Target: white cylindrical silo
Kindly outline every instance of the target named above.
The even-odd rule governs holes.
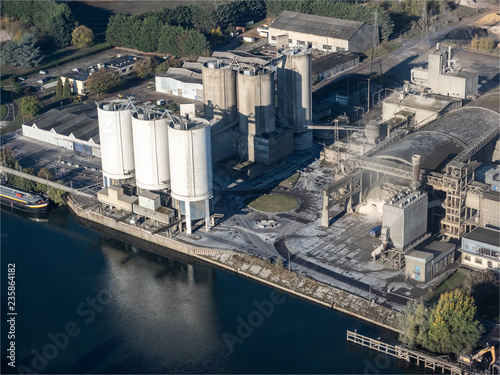
[[[214,116],[219,116],[224,118],[225,123],[231,124],[237,121],[236,79],[236,72],[233,68],[229,60],[214,60],[205,62],[202,69],[203,92],[206,111],[211,111]]]
[[[209,230],[210,214],[210,200],[213,190],[210,127],[206,119],[194,118],[182,123],[170,123],[168,140],[170,157],[171,192],[172,198],[176,200],[181,214],[186,216],[187,233],[191,233],[191,220],[205,218],[206,230]]]
[[[99,134],[101,150],[101,157],[104,185],[106,188],[110,185],[115,184],[121,185],[120,180],[127,179],[133,177],[134,169],[134,156],[131,112],[127,107],[127,103],[123,101],[113,101],[99,104],[98,109]]]
[[[170,170],[168,144],[168,126],[166,118],[161,118],[162,114],[155,112],[145,112],[143,113],[134,113],[132,119],[133,138],[135,161],[135,170],[136,184],[140,189],[155,190],[160,190],[170,187]]]
[[[237,75],[237,101],[239,116],[239,129],[241,133],[253,136],[261,136],[265,133],[269,134],[275,131],[275,88],[274,75],[272,70],[268,69],[242,68]]]
[[[306,128],[312,123],[312,80],[311,82],[312,68],[311,56],[310,52],[293,49],[287,49],[281,52],[286,57],[280,64],[277,70],[278,90],[278,117],[282,120],[286,122],[294,128],[294,150],[303,150],[312,146],[312,130]]]

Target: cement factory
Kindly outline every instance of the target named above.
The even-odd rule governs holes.
[[[328,93],[313,97],[313,85],[318,82],[312,70],[315,51],[310,44],[329,46],[327,39],[305,44],[280,32],[276,37],[270,31],[268,45],[256,54],[237,50],[220,52],[183,65],[155,78],[157,93],[185,98],[176,114],[165,106],[165,99],[140,103],[133,98],[105,100],[95,106],[86,104],[53,109],[23,125],[23,135],[101,159],[103,188],[96,194],[101,210],[120,210],[120,219],[138,225],[147,220],[149,231],[210,248],[237,250],[268,259],[279,254],[284,260],[292,254],[296,271],[309,272],[297,259],[320,263],[327,273],[348,273],[359,282],[376,266],[388,273],[384,281],[376,274],[372,286],[382,289],[399,275],[425,283],[458,259],[457,249],[461,250],[460,261],[475,268],[500,269],[498,231],[500,227],[497,165],[500,159],[498,90],[479,96],[479,73],[463,69],[452,48],[438,45],[429,52],[428,63],[409,69],[411,78],[393,89],[370,86],[360,89],[361,78],[347,74],[347,94],[336,87],[343,84],[334,80]],[[282,189],[279,183],[296,172],[300,174],[298,186],[280,193],[293,196],[301,203],[294,212],[264,213],[250,210],[244,200]],[[280,223],[277,229],[259,237],[268,227],[264,222]],[[366,239],[348,231],[349,224],[364,231]],[[337,45],[335,54],[352,53]],[[480,245],[466,246],[467,241],[475,241]],[[228,177],[222,181],[216,177],[221,173]],[[345,259],[354,262],[350,267],[344,265]],[[358,242],[348,246],[354,236]],[[379,100],[373,101],[377,89]],[[326,56],[316,55],[316,61]]]
[[[379,216],[380,225],[374,229],[374,237],[379,237],[379,243],[371,251],[372,260],[397,270],[406,270],[406,276],[423,281],[452,263],[457,243],[476,227],[499,228],[499,215],[487,216],[488,207],[498,207],[498,199],[490,195],[488,185],[474,180],[474,172],[482,163],[500,160],[498,111],[480,105],[480,98],[463,107],[464,99],[477,96],[478,74],[461,71],[457,60],[452,60],[452,48],[444,49],[438,46],[430,55],[428,69],[416,68],[411,71],[412,81],[386,97],[381,104],[381,121],[351,125],[334,121],[329,124],[314,124],[312,118],[311,50],[292,47],[278,50],[275,57],[262,61],[247,55],[202,59],[202,73],[204,114],[200,117],[192,105],[181,105],[181,116],[157,107],[153,103],[142,105],[124,99],[99,103],[98,116],[104,188],[98,194],[99,201],[134,214],[150,218],[164,225],[172,233],[185,231],[189,235],[202,226],[191,223],[201,220],[207,232],[214,223],[214,198],[213,168],[220,162],[235,157],[240,161],[232,168],[251,181],[285,163],[287,157],[296,151],[313,150],[313,136],[329,132],[335,134],[334,142],[321,152],[321,158],[330,163],[333,182],[321,187],[323,198],[320,226],[330,227],[333,210]]]

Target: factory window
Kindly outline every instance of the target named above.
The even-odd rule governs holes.
[[[289,44],[292,44],[293,42],[293,40],[292,39],[288,39]]]
[[[305,41],[301,41],[299,40],[296,42],[300,45],[305,45],[306,44]]]
[[[277,37],[273,36],[272,35],[271,40],[275,41],[277,39],[275,38]]]
[[[332,50],[332,46],[330,45],[323,45],[323,49],[328,50]]]
[[[465,261],[469,261],[470,262],[471,261],[471,257],[469,255],[465,255],[464,257]]]
[[[345,48],[339,47],[337,47],[337,51],[345,51]]]
[[[124,69],[122,69],[121,72],[124,73],[126,72],[126,68]]]
[[[415,267],[415,278],[416,280],[420,280],[420,267],[421,266],[417,265]]]
[[[482,259],[478,258],[476,258],[475,261],[475,263],[480,264],[482,264]]]
[[[491,261],[488,261],[488,268],[493,268],[493,265]]]

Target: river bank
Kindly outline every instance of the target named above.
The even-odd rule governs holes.
[[[81,218],[122,233],[161,246],[156,248],[155,252],[162,253],[161,248],[168,248],[202,261],[235,273],[244,277],[324,307],[333,309],[380,326],[391,331],[400,332],[398,321],[400,313],[363,298],[287,270],[282,267],[248,255],[234,251],[195,246],[191,244],[137,227],[125,221],[118,221],[101,213],[86,209],[72,198],[68,198],[68,205],[74,214]]]

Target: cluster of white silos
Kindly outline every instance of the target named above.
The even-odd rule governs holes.
[[[311,148],[313,135],[311,130],[306,127],[312,124],[312,83],[311,79],[312,71],[312,66],[311,55],[309,52],[291,48],[281,51],[284,58],[280,63],[277,69],[278,93],[278,117],[294,128],[294,149],[299,151]]]
[[[118,100],[99,104],[98,108],[99,136],[101,148],[101,157],[104,187],[108,187],[111,185],[121,185],[122,181],[133,177],[135,168],[132,129],[132,123],[131,112],[128,103],[123,100]]]
[[[104,186],[121,185],[124,180],[135,176],[136,184],[140,190],[164,190],[170,188],[175,207],[186,217],[187,232],[191,234],[191,220],[205,219],[206,227],[209,231],[210,217],[210,200],[212,196],[212,168],[210,128],[207,120],[197,118],[189,119],[179,118],[153,108],[137,108],[123,101],[100,103],[98,111]]]

